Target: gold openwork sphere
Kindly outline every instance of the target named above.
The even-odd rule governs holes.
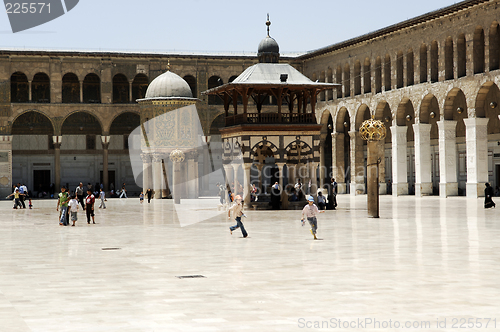
[[[359,129],[359,132],[362,139],[368,141],[376,141],[383,140],[386,136],[386,130],[385,126],[382,121],[377,120],[373,119],[370,119],[363,122]]]
[[[170,160],[175,163],[175,162],[179,163],[184,161],[185,159],[185,155],[181,150],[175,149],[177,150],[172,151],[169,156]]]

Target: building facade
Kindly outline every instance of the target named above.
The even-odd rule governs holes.
[[[485,182],[491,182],[494,187],[500,185],[500,137],[499,80],[500,60],[499,1],[468,0],[356,38],[295,57],[281,57],[280,62],[290,64],[314,81],[342,84],[342,89],[320,92],[315,114],[321,129],[319,180],[328,179],[330,172],[338,180],[340,193],[365,193],[366,146],[358,134],[360,123],[372,116],[385,122],[390,131],[380,149],[381,158],[380,177],[382,193],[450,196],[454,195],[481,196]],[[102,182],[109,189],[112,182],[116,189],[124,182],[132,186],[133,177],[128,157],[127,137],[140,123],[140,107],[134,100],[143,98],[149,83],[166,70],[170,61],[171,70],[188,82],[194,96],[200,99],[197,109],[205,136],[211,136],[212,155],[222,155],[219,128],[225,126],[223,102],[214,96],[203,96],[201,92],[232,81],[247,68],[257,63],[257,56],[142,54],[98,52],[16,51],[2,50],[0,54],[0,192],[10,194],[12,183],[23,182],[34,192],[49,190],[50,184],[75,186],[80,182]],[[273,100],[263,106],[263,112],[274,107]],[[201,185],[202,191],[208,192],[211,184]]]

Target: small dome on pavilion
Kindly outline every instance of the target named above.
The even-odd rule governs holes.
[[[267,35],[260,43],[258,47],[258,58],[260,63],[279,63],[279,46],[274,38],[270,37],[269,32],[269,27],[271,23],[269,19],[269,13],[266,21],[267,29]]]
[[[149,85],[146,92],[145,99],[154,98],[193,98],[192,92],[187,82],[177,74],[167,71],[154,79]]]

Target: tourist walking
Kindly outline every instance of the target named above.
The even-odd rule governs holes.
[[[57,206],[56,211],[59,211],[59,208],[61,208],[60,214],[59,225],[62,225],[67,226],[69,223],[67,216],[69,199],[69,195],[66,191],[66,188],[63,186],[61,189],[61,191],[58,196]]]
[[[122,187],[121,194],[119,198],[123,198],[121,197],[125,196],[123,197],[128,198],[126,194],[125,182]]]
[[[83,183],[81,182],[80,181],[79,186],[76,187],[75,192],[76,195],[79,203],[81,204],[83,210],[85,210],[84,197],[84,192]]]
[[[76,195],[73,195],[68,205],[68,212],[70,216],[72,222],[72,226],[75,226],[76,220],[77,222],[78,203],[77,198],[76,200]]]
[[[104,202],[108,200],[106,199],[104,190],[101,188],[100,190],[99,197],[101,201],[100,206],[99,204],[99,208],[101,208],[106,209],[105,203]]]
[[[21,196],[20,197],[20,201],[22,205],[23,210],[24,209],[26,208],[25,201],[28,196],[28,191],[27,187],[24,183],[19,187]]]
[[[232,233],[235,229],[240,228],[243,236],[245,239],[248,235],[241,220],[241,217],[244,216],[243,210],[242,199],[240,195],[236,195],[235,198],[235,203],[228,211],[228,219],[231,219],[231,212],[233,212],[233,216],[236,222],[236,225],[230,227],[230,232],[232,235]]]
[[[94,213],[94,208],[95,198],[90,189],[88,190],[87,191],[87,195],[85,201],[86,205],[86,209],[87,221],[89,225],[90,223],[91,217],[92,219],[93,224],[95,224]]]
[[[489,183],[485,183],[485,188],[484,193],[485,195],[484,208],[489,208],[494,207],[497,205],[493,202],[492,198],[494,194],[493,188]]]
[[[304,216],[306,217],[308,221],[311,226],[310,230],[315,240],[317,240],[316,234],[317,232],[317,220],[316,215],[320,213],[324,213],[326,211],[319,211],[318,207],[314,204],[314,198],[311,196],[309,196],[307,205],[305,205],[302,211],[302,226],[304,226],[305,222]]]
[[[148,199],[148,203],[150,203],[153,193],[152,189],[148,188],[146,192],[146,195]]]

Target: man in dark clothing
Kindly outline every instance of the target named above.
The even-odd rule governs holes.
[[[328,194],[328,209],[331,210],[336,210],[337,204],[336,198],[337,192],[337,183],[333,177],[331,180],[331,182]]]
[[[149,204],[152,197],[153,192],[149,187],[146,192],[147,198],[148,198],[148,202]]]

